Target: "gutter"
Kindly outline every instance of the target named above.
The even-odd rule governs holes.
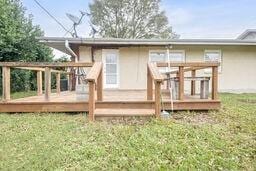
[[[75,53],[71,48],[69,45],[69,41],[67,40],[65,40],[65,47],[71,55],[75,57],[75,62],[78,62],[78,57]]]

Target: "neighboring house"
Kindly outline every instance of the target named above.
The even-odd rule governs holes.
[[[171,40],[131,39],[127,39],[75,38],[42,37],[40,41],[49,46],[72,56],[77,56],[79,62],[84,62],[103,61],[104,65],[104,87],[114,89],[146,89],[147,63],[149,61],[167,61],[167,48],[169,48],[171,62],[190,62],[217,61],[221,63],[219,70],[219,90],[223,92],[230,92],[243,93],[256,92],[256,30],[248,30],[235,39],[183,39]],[[210,75],[211,71],[206,69],[196,74],[199,75]],[[186,89],[189,89],[187,85]]]

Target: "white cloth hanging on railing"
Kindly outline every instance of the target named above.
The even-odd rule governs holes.
[[[170,80],[168,80],[170,84],[169,86],[171,87],[169,87],[171,102],[171,107],[172,113],[174,109],[173,100],[173,96],[172,89],[173,89],[172,85],[172,81]],[[171,62],[170,59],[170,52],[169,48],[170,48],[168,45],[167,50],[167,60],[168,60],[167,64],[168,68],[167,66],[167,72],[171,72],[171,68],[170,63]],[[171,75],[170,78],[168,79],[171,79]]]

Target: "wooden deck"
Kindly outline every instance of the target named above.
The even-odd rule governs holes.
[[[2,66],[2,75],[3,85],[2,89],[3,99],[0,103],[0,112],[6,112],[10,113],[15,112],[19,113],[26,112],[88,112],[88,119],[93,122],[97,116],[119,116],[124,117],[129,116],[150,116],[154,115],[157,119],[161,117],[161,110],[205,110],[220,109],[220,101],[218,98],[218,69],[219,63],[202,63],[198,62],[194,63],[155,63],[149,62],[147,66],[147,85],[144,90],[103,90],[103,66],[102,62],[86,63],[75,63],[71,62],[63,63],[42,63],[6,62],[0,63],[1,68]],[[34,71],[37,73],[37,96],[29,97],[18,99],[11,99],[10,93],[11,93],[10,79],[11,75],[11,68],[16,68]],[[207,99],[199,99],[199,97],[195,95],[195,81],[191,80],[191,95],[186,95],[184,89],[184,72],[191,72],[193,78],[196,78],[196,71],[205,68],[212,68],[211,84],[212,82],[211,98]],[[68,80],[69,90],[73,90],[79,82],[76,76],[77,67],[89,67],[91,68],[86,77],[83,84],[88,83],[89,89],[87,101],[77,100],[75,92],[68,91],[66,92],[60,92],[60,74],[66,74],[69,79]],[[170,72],[169,74],[175,74],[178,81],[178,100],[171,101],[169,91],[163,90],[161,87],[165,80],[163,74],[160,73],[158,67],[164,67],[170,66],[179,68],[179,70]],[[56,85],[57,93],[52,93],[51,90],[52,85],[51,83],[53,74],[56,74]],[[70,67],[74,69],[69,72],[61,70],[55,70],[59,67]],[[44,80],[44,94],[42,95],[43,89],[42,71],[45,75]]]
[[[75,92],[68,91],[64,92],[59,93],[61,94],[53,93],[51,94],[51,98],[46,102],[44,95],[27,97],[18,99],[10,100],[7,102],[0,101],[0,112],[88,112],[88,101],[77,100]],[[103,101],[96,101],[96,108],[103,109],[112,109],[116,108],[121,109],[153,109],[155,104],[153,100],[147,100],[147,90],[103,90]],[[220,100],[203,99],[199,99],[199,96],[185,96],[184,100],[181,101],[177,100],[174,101],[174,110],[205,110],[218,109],[220,106]],[[162,90],[162,96],[163,100],[162,109],[171,110],[171,104],[169,92],[165,90]]]

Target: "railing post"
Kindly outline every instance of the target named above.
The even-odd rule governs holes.
[[[56,74],[56,90],[59,95],[61,93],[60,84],[60,74],[58,71]]]
[[[212,100],[214,100],[218,99],[218,68],[219,67],[215,66],[213,67],[212,68]]]
[[[160,118],[161,112],[161,82],[155,81],[155,113],[157,118]]]
[[[68,81],[68,91],[72,91],[72,74],[70,73],[67,75],[68,79],[67,77]]]
[[[3,97],[3,101],[7,101],[11,99],[10,94],[10,67],[2,67],[2,77],[3,87],[2,91],[3,91],[2,93]]]
[[[150,73],[149,66],[147,66],[147,100],[153,100],[153,82],[152,77]]]
[[[184,67],[183,66],[179,66],[179,100],[183,100],[184,98]]]
[[[89,113],[88,115],[89,121],[94,121],[95,116],[94,118],[95,104],[95,82],[91,81],[89,81],[89,103],[88,101],[89,109]]]
[[[43,94],[42,85],[42,71],[37,71],[37,94],[38,96]]]
[[[191,83],[191,94],[192,96],[196,94],[196,82],[193,78],[197,77],[196,76],[196,70],[192,70],[191,73],[192,80]]]
[[[50,100],[51,90],[51,69],[48,67],[46,67],[45,70],[45,100],[48,101]]]
[[[102,101],[103,99],[103,70],[102,67],[99,75],[99,76],[97,80],[97,99],[98,101]]]

